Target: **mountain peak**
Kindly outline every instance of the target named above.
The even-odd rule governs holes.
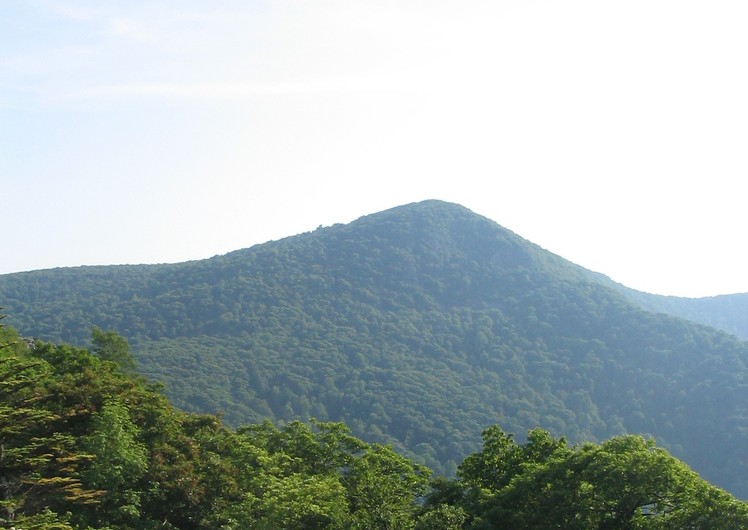
[[[28,336],[85,342],[92,326],[119,331],[130,341],[143,373],[165,383],[174,401],[189,411],[224,412],[226,420],[235,425],[270,418],[279,421],[314,418],[347,422],[358,436],[404,449],[439,471],[454,472],[455,464],[476,447],[482,427],[499,422],[508,432],[524,432],[539,426],[578,441],[600,439],[628,431],[655,435],[706,477],[742,495],[748,492],[747,472],[740,453],[748,438],[748,418],[743,390],[748,352],[746,344],[714,329],[644,311],[596,275],[546,251],[493,222],[457,204],[429,199],[369,215],[346,225],[337,225],[202,261],[165,266],[64,269],[0,277],[0,298],[12,325]]]

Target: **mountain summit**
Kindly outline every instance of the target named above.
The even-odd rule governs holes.
[[[709,480],[743,497],[748,496],[748,466],[743,453],[748,441],[748,402],[745,395],[747,344],[722,331],[671,316],[645,311],[621,286],[550,253],[459,205],[429,200],[370,215],[346,225],[337,225],[204,260],[173,265],[89,267],[50,270],[0,276],[0,300],[12,324],[24,334],[83,343],[92,326],[117,330],[130,341],[142,372],[167,384],[167,393],[179,406],[192,411],[222,412],[229,423],[316,418],[346,422],[355,434],[371,441],[387,442],[437,470],[452,474],[458,461],[478,446],[481,429],[499,422],[506,431],[522,433],[537,426],[574,441],[601,440],[620,433],[647,433]]]

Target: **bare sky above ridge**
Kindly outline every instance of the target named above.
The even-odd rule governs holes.
[[[451,0],[165,1],[0,0],[0,187],[5,251],[0,256],[0,273],[85,264],[152,263],[199,259],[355,218],[401,204],[433,198],[461,204],[561,256],[633,288],[661,294],[703,296],[748,291],[748,255],[742,235],[748,223],[744,182],[748,172],[748,4],[738,1],[629,1],[625,2],[513,0],[459,2]]]

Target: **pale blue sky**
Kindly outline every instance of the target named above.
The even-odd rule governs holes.
[[[71,265],[173,262],[203,258],[358,217],[404,203],[432,198],[460,203],[561,256],[632,287],[654,293],[699,296],[748,291],[746,180],[748,176],[748,5],[744,1],[448,0],[104,1],[0,0],[0,174],[4,242],[0,273]]]

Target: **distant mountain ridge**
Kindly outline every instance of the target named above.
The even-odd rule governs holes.
[[[740,293],[698,298],[692,298],[654,295],[624,288],[622,292],[630,299],[647,310],[669,314],[711,326],[731,333],[743,340],[748,340],[748,293]]]
[[[130,340],[143,372],[166,383],[170,397],[186,410],[221,411],[232,424],[269,418],[278,421],[312,417],[345,422],[363,439],[388,442],[441,472],[453,473],[456,462],[477,447],[479,433],[484,426],[498,422],[508,431],[522,433],[537,425],[576,441],[605,438],[624,432],[648,433],[707,478],[743,497],[748,496],[748,464],[743,455],[748,436],[748,399],[746,395],[748,344],[714,328],[659,313],[670,307],[653,295],[638,294],[548,252],[464,207],[439,201],[424,201],[369,215],[346,225],[336,225],[208,259],[180,264],[58,269],[0,276],[0,304],[21,334],[83,343],[92,326],[116,330]]]

